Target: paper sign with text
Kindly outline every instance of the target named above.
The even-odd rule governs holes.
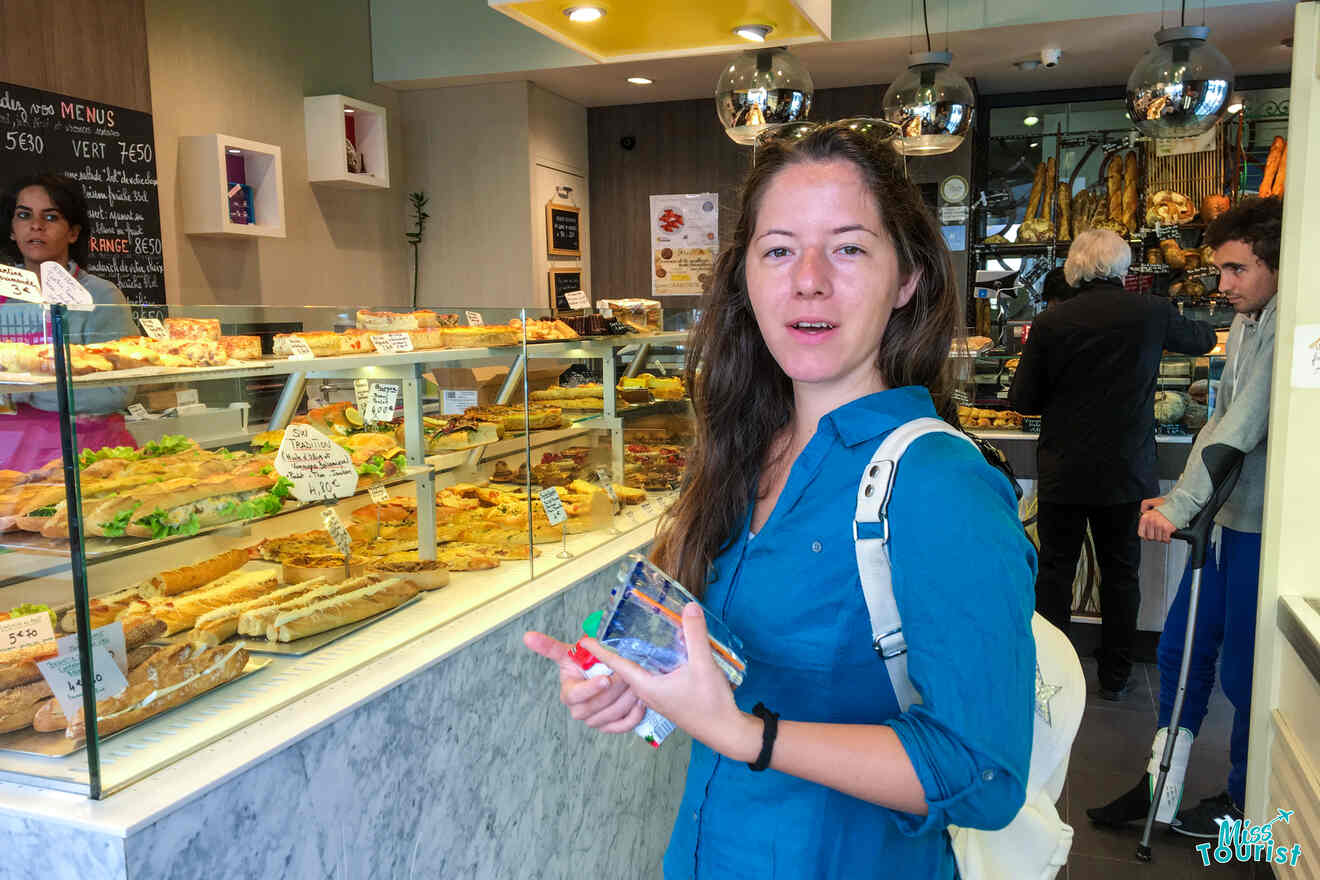
[[[50,613],[44,610],[36,613],[6,620],[0,622],[0,650],[8,650],[53,640],[54,636]]]
[[[482,316],[479,312],[468,310],[465,313],[469,326],[475,327],[480,326],[484,326],[484,321]]]
[[[369,495],[372,501],[377,504],[383,504],[387,502],[389,497],[388,491],[384,485],[375,484],[369,487]]]
[[[337,513],[333,508],[326,508],[322,513],[323,524],[342,554],[347,558],[351,552],[351,537]]]
[[[145,334],[152,339],[157,340],[164,340],[168,339],[167,333],[160,319],[154,318],[144,317],[139,320],[142,329]]]
[[[127,411],[130,417],[136,420],[150,419],[150,415],[144,406],[139,403],[133,403],[128,406]]]
[[[364,419],[369,422],[389,422],[393,420],[400,386],[394,383],[372,383],[367,407],[363,415]]]
[[[369,338],[377,352],[384,353],[400,353],[413,351],[414,347],[410,336],[402,331],[383,334],[371,334]]]
[[[354,390],[356,407],[360,414],[365,414],[367,409],[370,397],[370,381],[364,378],[354,379]]]
[[[290,351],[289,360],[302,360],[313,359],[315,356],[305,340],[297,336],[291,336],[288,340],[288,347]]]
[[[0,296],[40,304],[45,302],[41,294],[39,280],[36,274],[24,268],[0,264]]]
[[[539,500],[547,517],[548,522],[552,526],[562,523],[567,519],[567,515],[555,487],[548,487],[538,493]]]
[[[565,293],[565,298],[570,308],[576,310],[586,310],[591,308],[589,296],[583,290],[576,290]]]
[[[127,651],[122,622],[116,621],[91,631],[90,642],[94,648],[99,647],[107,651],[121,670],[127,671]],[[77,635],[73,634],[58,639],[56,643],[58,655],[76,655],[78,650]]]
[[[39,662],[37,666],[60,706],[66,718],[73,720],[82,708],[83,685],[79,657],[76,652]],[[117,695],[128,687],[127,679],[105,647],[93,646],[91,653],[92,670],[95,682],[94,691],[98,701]]]
[[[75,309],[89,309],[93,307],[92,295],[69,273],[65,267],[54,261],[48,261],[41,264],[42,296],[51,304],[60,303]]]
[[[609,472],[606,468],[602,467],[596,469],[595,474],[598,482],[611,501],[617,506],[619,502],[617,495],[613,487]]]
[[[442,415],[462,415],[468,407],[478,407],[478,391],[474,389],[443,389],[442,394]]]
[[[355,492],[358,475],[347,450],[339,446],[313,427],[305,424],[292,424],[287,427],[274,463],[275,471],[292,482],[291,492],[296,499],[306,502],[348,497]]]

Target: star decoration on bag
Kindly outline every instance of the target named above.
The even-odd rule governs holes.
[[[1035,677],[1036,684],[1035,699],[1035,711],[1047,725],[1052,727],[1052,716],[1050,702],[1063,688],[1059,686],[1049,684],[1044,679],[1039,665],[1037,663]]]

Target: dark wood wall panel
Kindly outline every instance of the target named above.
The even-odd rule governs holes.
[[[650,194],[716,192],[720,198],[722,244],[728,242],[738,202],[739,187],[750,162],[752,148],[735,145],[722,131],[712,99],[592,108],[588,110],[593,297],[650,296],[650,262],[647,200]],[[817,90],[810,115],[813,120],[830,120],[858,116],[879,116],[886,84]],[[971,138],[950,156],[909,162],[910,175],[918,182],[934,182],[955,171],[970,178]],[[695,306],[696,298],[670,297],[667,306]],[[620,144],[625,136],[636,139],[631,151]]]
[[[0,82],[8,82],[151,113],[145,8],[145,0],[0,0]]]

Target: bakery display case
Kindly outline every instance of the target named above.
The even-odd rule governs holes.
[[[9,303],[0,312],[0,394],[11,421],[0,423],[0,632],[0,778],[101,797],[157,773],[166,778],[176,762],[546,575],[619,536],[652,527],[677,492],[691,427],[681,373],[685,334],[611,321],[598,336],[582,335],[546,312],[172,306],[164,321],[135,320],[128,308],[98,306],[92,312]]]

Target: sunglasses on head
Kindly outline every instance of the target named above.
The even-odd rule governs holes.
[[[758,134],[753,145],[753,160],[755,160],[756,150],[771,143],[791,143],[796,142],[817,131],[829,128],[849,129],[856,132],[874,143],[885,143],[902,136],[902,127],[881,118],[865,117],[852,117],[829,122],[794,122],[768,126]],[[906,176],[906,158],[896,150],[896,154]]]

